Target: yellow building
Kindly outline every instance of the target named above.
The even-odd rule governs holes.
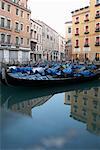
[[[100,88],[98,87],[94,87],[96,88],[92,88],[87,90],[80,91],[80,90],[75,91],[67,92],[65,94],[64,104],[69,105],[71,105],[71,112],[70,117],[71,117],[76,120],[77,120],[86,124],[86,126],[87,130],[95,134],[96,134],[100,135],[100,111],[99,113],[100,109]]]
[[[81,8],[74,11],[72,11],[72,55],[74,59],[79,58],[81,60],[83,60],[88,59],[92,61],[94,60],[99,61],[100,59],[100,0],[90,0],[90,6],[84,7],[86,8]]]

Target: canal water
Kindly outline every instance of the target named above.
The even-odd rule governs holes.
[[[100,80],[94,82],[83,84],[73,85],[58,87],[31,88],[19,87],[9,87],[1,84],[1,89],[0,103],[1,105],[0,110],[0,150],[66,150],[75,149],[84,150],[88,149],[99,150],[100,148]]]

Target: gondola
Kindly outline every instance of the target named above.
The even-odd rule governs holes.
[[[87,76],[78,76],[66,77],[62,78],[54,77],[50,75],[41,76],[40,74],[30,75],[25,75],[21,76],[17,73],[14,73],[6,72],[5,77],[5,79],[3,79],[3,82],[8,85],[21,86],[30,86],[34,87],[45,86],[58,86],[65,85],[76,84],[84,82],[88,82],[94,80],[98,80],[96,79],[100,78],[100,71],[96,70],[98,71],[94,71],[96,72],[92,74]]]

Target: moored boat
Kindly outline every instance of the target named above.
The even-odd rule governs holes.
[[[2,81],[6,83],[7,85],[24,86],[35,86],[33,87],[40,86],[50,86],[59,85],[64,84],[62,85],[69,84],[73,84],[77,83],[86,82],[97,79],[100,77],[100,70],[96,68],[96,67],[92,65],[87,67],[83,65],[71,65],[63,66],[57,65],[59,66],[53,66],[52,68],[48,67],[44,68],[40,67],[35,68],[29,67],[14,67],[14,66],[7,69],[5,73],[5,77]]]

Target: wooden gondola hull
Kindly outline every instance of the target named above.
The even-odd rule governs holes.
[[[98,79],[100,76],[100,74],[98,73],[93,76],[87,77],[75,77],[62,79],[50,80],[36,80],[22,79],[15,78],[9,75],[9,73],[7,73],[6,76],[6,81],[5,79],[6,84],[10,85],[19,86],[30,86],[34,87],[45,86],[57,86],[61,85],[59,86],[64,85],[75,84],[85,82],[87,82]]]

